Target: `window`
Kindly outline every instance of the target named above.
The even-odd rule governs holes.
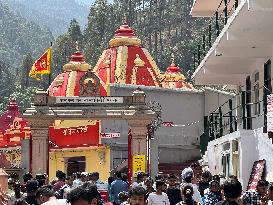
[[[259,91],[259,72],[256,72],[254,75],[254,88],[253,86],[254,92],[254,113],[255,115],[259,115],[260,113],[260,106]]]

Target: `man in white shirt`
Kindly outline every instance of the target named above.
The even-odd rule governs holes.
[[[167,194],[163,192],[163,187],[165,183],[162,181],[156,181],[156,192],[154,192],[150,194],[149,195],[147,201],[147,205],[170,205],[170,204]]]

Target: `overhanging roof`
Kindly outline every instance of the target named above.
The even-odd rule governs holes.
[[[251,70],[258,69],[258,67],[270,58],[272,54],[273,36],[273,29],[272,25],[273,19],[273,0],[256,0],[248,4],[248,1],[244,0],[240,4],[236,11],[232,15],[229,19],[227,24],[222,31],[192,76],[197,84],[244,84],[245,76],[251,74]]]

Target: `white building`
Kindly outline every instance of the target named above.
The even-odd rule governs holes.
[[[203,36],[201,35],[200,42],[195,55],[196,69],[193,75],[196,84],[207,85],[236,85],[238,93],[234,98],[218,108],[215,112],[209,114],[206,128],[203,137],[206,146],[206,140],[210,141],[207,147],[207,157],[209,167],[213,174],[223,173],[227,176],[231,174],[237,175],[243,183],[243,187],[246,188],[254,161],[266,159],[265,179],[273,182],[273,146],[271,136],[267,131],[267,95],[272,92],[272,77],[271,60],[273,56],[273,0],[211,0],[207,1],[203,0],[195,0],[192,9],[191,14],[196,17],[207,17],[211,19],[204,30]]]

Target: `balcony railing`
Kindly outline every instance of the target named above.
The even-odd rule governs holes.
[[[225,135],[232,133],[240,129],[249,129],[249,130],[257,128],[253,122],[255,118],[258,120],[258,124],[264,127],[264,133],[267,129],[267,96],[272,93],[269,89],[263,86],[256,90],[241,91],[218,108],[209,115],[204,117],[204,132],[200,138],[200,145],[201,153],[204,154],[207,149],[208,143],[210,141],[220,138]],[[263,96],[262,98],[259,96]]]
[[[194,70],[200,65],[201,61],[205,56],[209,50],[212,46],[213,43],[220,34],[221,31],[227,23],[229,16],[236,10],[238,6],[239,0],[222,0],[219,5],[213,16],[211,17],[210,18],[208,22],[201,32],[200,38],[198,39],[197,40],[197,47],[193,54],[193,64]]]

